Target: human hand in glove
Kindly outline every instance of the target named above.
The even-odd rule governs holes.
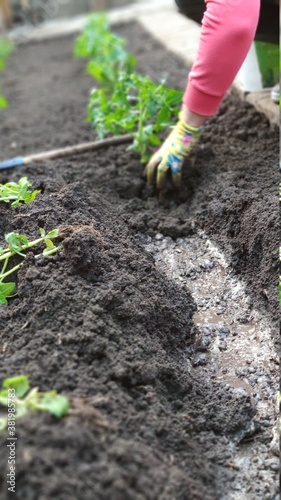
[[[145,172],[146,177],[149,184],[153,184],[156,178],[157,188],[161,190],[165,187],[169,173],[170,172],[173,185],[178,188],[181,183],[182,166],[185,159],[190,153],[194,145],[198,142],[202,129],[189,126],[184,121],[182,117],[182,113],[180,113],[178,122],[168,137],[160,148],[152,157],[146,167]]]

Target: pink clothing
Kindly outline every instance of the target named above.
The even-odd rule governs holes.
[[[259,18],[260,0],[205,0],[207,8],[203,18],[199,48],[196,60],[191,70],[183,102],[192,112],[205,116],[211,116],[216,112],[224,96],[231,85],[247,54],[254,38]]]

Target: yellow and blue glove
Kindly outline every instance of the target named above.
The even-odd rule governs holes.
[[[183,121],[181,114],[180,113],[178,122],[168,137],[160,148],[152,157],[146,167],[145,172],[146,177],[149,184],[153,184],[156,178],[156,185],[159,190],[163,189],[166,185],[168,176],[171,174],[172,183],[176,187],[180,187],[181,181],[182,166],[186,157],[190,154],[194,145],[198,142],[201,134],[202,128],[195,128],[188,125]]]

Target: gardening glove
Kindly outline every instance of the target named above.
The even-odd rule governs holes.
[[[145,172],[146,177],[149,184],[153,184],[156,177],[156,182],[157,188],[161,190],[165,187],[167,181],[168,173],[171,172],[172,182],[175,187],[179,187],[181,183],[181,172],[183,163],[185,159],[190,153],[194,145],[198,142],[202,129],[203,128],[195,128],[188,125],[183,121],[181,113],[180,113],[178,122],[168,137],[160,148],[152,157],[146,167]]]

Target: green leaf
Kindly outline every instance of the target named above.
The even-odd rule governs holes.
[[[136,60],[134,56],[126,52],[125,47],[125,40],[119,36],[110,32],[108,17],[104,14],[97,14],[90,17],[85,27],[83,32],[76,40],[74,50],[75,57],[82,57],[91,59],[87,66],[87,71],[97,80],[107,87],[113,89],[120,73],[121,72],[130,73],[136,64]]]
[[[26,177],[22,177],[18,183],[12,182],[4,184],[0,184],[0,201],[3,201],[7,203],[11,202],[11,205],[13,208],[23,203],[27,204],[31,202],[35,199],[37,195],[40,191],[39,190],[33,191],[28,191],[31,184]]]
[[[12,253],[17,253],[21,255],[22,255],[21,251],[23,250],[23,246],[28,245],[29,243],[29,239],[24,235],[17,233],[12,232],[5,235],[5,240],[7,241],[8,245],[9,248]]]
[[[7,389],[11,389],[11,388],[15,389],[16,397],[21,398],[26,395],[30,387],[28,377],[23,375],[21,375],[13,378],[5,379],[3,383],[3,387]]]
[[[167,107],[163,107],[160,111],[157,117],[156,124],[157,127],[162,125],[164,123],[169,123],[171,119],[171,110]]]
[[[15,284],[14,282],[1,283],[0,281],[0,294],[6,296],[4,297],[9,297],[14,290],[16,285]]]
[[[56,247],[55,246],[53,242],[51,241],[53,240],[47,239],[46,238],[45,243],[48,249],[52,249]]]
[[[58,229],[54,229],[54,230],[49,231],[46,236],[47,236],[48,239],[53,239],[57,238],[59,234],[59,230]]]
[[[5,305],[8,303],[7,299],[10,298],[12,293],[15,288],[16,284],[12,282],[6,283],[1,283],[0,281],[0,305]],[[1,278],[1,274],[0,276]]]
[[[158,146],[161,145],[161,142],[159,138],[155,134],[151,134],[150,137],[150,144],[154,146]]]
[[[62,418],[62,417],[67,415],[69,411],[69,403],[67,398],[61,395],[58,395],[55,391],[51,391],[44,394],[41,400],[39,405],[40,409],[46,411],[50,413],[58,418]]]

